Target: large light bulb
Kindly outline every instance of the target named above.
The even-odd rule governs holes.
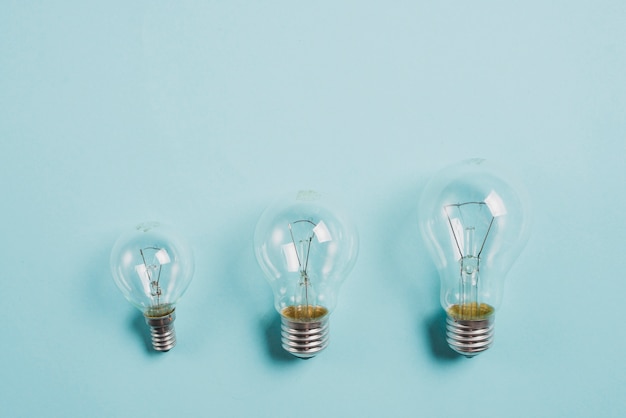
[[[150,222],[139,225],[119,238],[112,249],[110,260],[114,281],[127,300],[142,312],[151,330],[153,348],[158,351],[168,351],[176,345],[176,338],[174,326],[176,304],[191,282],[194,269],[193,253],[188,244],[171,229],[155,222]]]
[[[447,341],[451,348],[461,354],[471,357],[489,348],[493,342],[495,313],[501,303],[505,278],[507,273],[526,243],[529,229],[525,194],[519,185],[513,186],[511,179],[482,159],[471,159],[449,167],[439,172],[426,186],[419,205],[420,229],[429,246],[430,254],[438,269],[441,281],[441,303],[447,313]]]
[[[281,316],[282,347],[288,352],[300,358],[311,358],[328,345],[328,318],[336,305],[340,286],[354,265],[358,254],[358,236],[356,230],[350,222],[325,204],[325,200],[319,193],[312,191],[301,191],[283,197],[267,208],[258,221],[254,238],[256,257],[273,290],[275,307]]]

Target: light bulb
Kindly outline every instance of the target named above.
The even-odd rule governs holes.
[[[446,328],[447,341],[451,348],[460,354],[471,357],[489,348],[493,344],[495,312],[499,309],[503,295],[505,276],[523,248],[527,240],[529,219],[525,191],[500,169],[496,168],[482,159],[470,159],[449,167],[441,171],[427,184],[419,204],[420,229],[427,243],[432,258],[438,270],[441,281],[441,303],[447,314]]]
[[[281,316],[282,348],[297,357],[309,358],[314,356],[328,346],[328,318],[336,305],[340,287],[355,264],[358,252],[358,236],[355,227],[332,207],[327,205],[325,196],[313,191],[299,191],[279,199],[264,211],[257,224],[254,239],[256,257],[274,293],[274,306]]]
[[[176,345],[176,338],[174,326],[176,304],[191,282],[194,269],[193,253],[189,245],[170,228],[155,222],[149,222],[140,224],[120,237],[116,242],[111,252],[110,263],[115,283],[128,301],[142,312],[146,322],[150,327],[153,348],[158,351],[168,351]]]

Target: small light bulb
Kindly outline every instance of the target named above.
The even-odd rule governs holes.
[[[337,304],[339,288],[355,264],[358,252],[358,235],[353,225],[328,205],[321,194],[313,191],[301,191],[283,197],[267,208],[258,221],[254,238],[256,257],[274,293],[275,308],[281,316],[282,347],[296,357],[307,358],[315,356],[328,345],[328,317]]]
[[[471,357],[489,348],[493,344],[495,314],[502,300],[505,276],[525,245],[529,230],[528,212],[524,189],[518,185],[514,186],[510,178],[482,159],[471,159],[449,167],[439,172],[426,186],[419,204],[420,229],[429,246],[430,254],[438,269],[441,282],[441,302],[447,314],[447,341],[451,348],[460,354]]]
[[[168,351],[176,345],[176,338],[174,326],[176,304],[189,285],[193,277],[194,265],[193,253],[189,245],[171,229],[156,222],[141,223],[132,230],[122,235],[116,242],[111,252],[110,263],[114,281],[127,300],[144,314],[145,319],[151,330],[153,348],[158,351]]]

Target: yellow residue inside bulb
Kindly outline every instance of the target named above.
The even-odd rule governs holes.
[[[153,318],[162,317],[171,314],[174,310],[174,306],[171,304],[162,304],[160,305],[152,306],[147,308],[143,314],[147,317]]]
[[[322,306],[300,305],[296,306],[289,306],[281,310],[281,314],[290,320],[295,321],[303,321],[305,322],[319,320],[328,314],[328,309]]]
[[[489,318],[496,310],[490,305],[483,303],[469,303],[467,304],[456,304],[451,306],[448,310],[449,315],[453,318],[457,320],[479,320]]]

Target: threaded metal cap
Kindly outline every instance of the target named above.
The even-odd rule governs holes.
[[[167,315],[156,317],[145,316],[146,323],[150,326],[152,343],[154,350],[164,352],[171,350],[176,344],[176,339],[174,323],[176,317],[174,310]]]
[[[282,347],[288,352],[297,357],[305,359],[313,357],[327,347],[329,340],[329,335],[328,316],[308,322],[298,321],[291,320],[283,315],[281,315],[281,333]]]
[[[493,343],[494,337],[494,314],[486,318],[476,319],[458,319],[448,314],[446,323],[447,341],[450,347],[458,353],[467,357],[472,357],[490,348]]]

